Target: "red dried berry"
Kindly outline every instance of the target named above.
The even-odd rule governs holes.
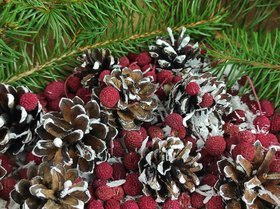
[[[71,76],[67,81],[67,85],[68,89],[72,92],[76,92],[78,89],[82,87],[81,84],[81,79],[79,77],[75,76]]]
[[[225,139],[221,136],[213,136],[208,138],[205,144],[205,148],[209,155],[216,156],[221,155],[224,151],[226,147],[226,143]]]
[[[125,167],[129,170],[133,171],[138,169],[138,163],[140,160],[140,155],[138,153],[134,152],[129,152],[131,153],[126,154],[124,158],[124,161],[123,162]]]
[[[157,204],[155,200],[154,200],[152,196],[141,196],[138,200],[138,205],[140,209],[155,209],[157,208]]]
[[[124,56],[119,59],[119,64],[121,67],[125,67],[129,66],[130,62],[128,58],[129,57]]]
[[[159,127],[155,126],[150,126],[148,129],[148,134],[151,139],[156,138],[164,139],[162,138],[164,138],[164,134],[163,130]]]
[[[237,155],[241,155],[246,159],[251,162],[252,161],[253,161],[255,154],[255,149],[254,145],[251,144],[246,142],[242,142],[244,143],[240,143],[235,146],[232,152],[233,157],[236,161]]]
[[[29,162],[34,161],[37,165],[41,164],[42,160],[42,158],[35,155],[31,152],[29,152],[26,157],[28,163]]]
[[[192,152],[196,150],[196,139],[192,138],[194,137],[188,136],[186,138],[181,141],[183,141],[185,145],[189,142],[193,143],[192,144],[191,152],[192,150]]]
[[[126,135],[125,136],[124,141],[126,146],[129,150],[134,151],[136,149],[140,148],[144,139],[143,138],[140,131],[127,131]]]
[[[132,63],[127,67],[131,70],[140,70],[142,69],[138,66],[137,62],[134,62]]]
[[[256,136],[250,131],[249,130],[246,130],[238,132],[237,137],[237,143],[240,143],[245,142],[253,144],[256,140]]]
[[[139,209],[138,204],[133,200],[129,200],[125,201],[121,206],[121,209]]]
[[[270,125],[271,125],[270,121],[266,116],[262,115],[257,117],[256,117],[253,122],[255,126],[258,129],[256,130],[260,130],[269,131],[270,129]]]
[[[107,200],[104,205],[104,208],[107,209],[120,209],[120,202],[114,199],[109,199],[111,200]]]
[[[213,105],[214,101],[214,100],[213,96],[209,93],[205,93],[202,97],[202,102],[200,104],[201,107],[206,108],[211,107]]]
[[[86,88],[81,88],[77,90],[76,95],[77,96],[79,97],[86,103],[91,100],[92,91],[90,89]]]
[[[60,81],[55,81],[50,83],[49,83],[45,89],[44,92],[45,97],[49,100],[56,100],[60,98],[64,95],[64,82]]]
[[[229,151],[231,150],[233,144],[234,145],[238,143],[238,141],[237,136],[231,136],[233,137],[226,138],[226,150]]]
[[[146,73],[145,72],[144,77],[149,77],[150,75],[153,79],[153,83],[155,83],[157,80],[157,76],[155,72],[154,71],[150,71]]]
[[[195,192],[191,194],[191,200],[192,206],[196,208],[200,208],[204,206],[203,199],[204,201],[205,197],[198,193]]]
[[[157,80],[160,84],[164,84],[171,83],[173,79],[173,77],[174,77],[172,72],[169,70],[164,70],[160,71],[157,75]]]
[[[177,113],[172,113],[168,115],[165,120],[165,123],[173,129],[178,130],[179,128],[179,127],[183,126],[183,119],[181,115]]]
[[[121,201],[124,197],[124,191],[122,187],[120,186],[116,187],[113,187],[114,194],[115,195],[111,198],[116,200],[118,201]]]
[[[115,107],[118,102],[120,98],[120,96],[118,90],[111,86],[104,87],[101,91],[99,96],[101,104],[105,106],[106,107],[111,108]]]
[[[270,172],[273,172],[280,173],[280,159],[274,159],[270,165]]]
[[[194,96],[198,94],[200,90],[200,89],[199,85],[195,82],[190,82],[186,87],[185,91],[187,91],[185,92],[191,96]]]
[[[165,99],[167,96],[164,90],[162,90],[164,89],[160,87],[160,89],[159,87],[155,93],[158,97],[160,100],[165,100]]]
[[[99,164],[98,164],[95,169],[95,176],[100,179],[107,180],[112,178],[113,176],[113,169],[111,165],[107,162],[103,162]]]
[[[256,135],[256,140],[259,140],[261,143],[263,147],[268,148],[273,145],[278,145],[279,143],[276,136],[275,135],[270,133],[266,134],[263,134],[261,133]]]
[[[178,82],[182,80],[182,76],[174,76],[172,80],[172,83],[175,84]]]
[[[91,198],[88,204],[88,205],[87,209],[104,209],[102,201],[93,199],[94,198]]]
[[[173,200],[169,199],[163,203],[162,208],[163,209],[182,209],[182,208],[179,201],[177,200]]]
[[[113,171],[113,178],[114,180],[125,179],[126,175],[126,173],[127,173],[125,168],[123,164],[121,163],[115,163],[112,165]]]
[[[271,117],[274,113],[274,106],[270,101],[266,100],[263,100],[259,103],[261,103],[262,110],[266,117]]]
[[[116,157],[122,157],[124,155],[124,151],[125,152],[123,147],[120,141],[121,140],[116,140],[116,138],[113,142],[113,146],[111,150],[110,150],[112,155]]]
[[[20,106],[21,106],[27,110],[25,111],[31,111],[35,110],[35,109],[38,105],[39,100],[38,99],[36,94],[32,93],[25,93],[20,96]]]
[[[137,58],[138,54],[130,52],[129,52],[127,56],[130,61],[131,62],[135,62],[136,58]]]
[[[224,133],[230,136],[233,136],[237,134],[238,134],[239,130],[239,127],[238,126],[233,124],[229,122],[225,123],[223,126],[223,130],[226,132]]]
[[[130,196],[136,196],[141,194],[142,188],[143,187],[141,183],[138,178],[139,178],[139,174],[137,173],[130,173],[132,174],[128,174],[126,178],[126,182],[124,183],[123,187],[125,194],[129,195]]]
[[[15,164],[13,160],[6,155],[2,154],[0,154],[0,157],[1,165],[7,172],[7,174],[11,173],[11,171],[12,171]]]
[[[175,129],[172,129],[170,135],[173,136],[177,137],[181,139],[185,138],[186,134],[187,134],[186,129],[184,126],[180,126]]]
[[[211,174],[207,174],[202,178],[201,182],[201,186],[202,185],[206,184],[212,187],[214,187],[214,186],[219,179],[218,176]]]
[[[242,110],[238,110],[238,109],[234,111],[228,116],[230,121],[234,122],[238,124],[242,123],[246,121],[245,112]]]
[[[150,63],[151,62],[151,58],[149,52],[142,52],[137,56],[138,57],[134,60],[137,61],[138,65],[141,66],[141,67],[146,65]]]
[[[54,100],[50,100],[48,103],[48,110],[51,111],[60,111],[60,107],[59,106],[61,98]]]
[[[179,196],[178,200],[182,208],[183,209],[190,209],[191,207],[191,198],[189,193],[188,192],[184,192]]]
[[[270,128],[271,132],[275,133],[273,132],[279,132],[280,130],[280,114],[278,113],[276,114],[274,114],[271,119],[271,130]]]
[[[1,191],[0,189],[0,197],[5,200],[8,201],[9,199],[9,195],[11,191],[15,188],[16,183],[17,183],[15,179],[11,177],[7,177],[7,178],[2,179],[0,183],[1,183],[3,188],[2,189]]]
[[[114,192],[112,188],[106,185],[102,185],[104,186],[99,186],[96,190],[96,196],[101,200],[105,201],[110,199],[114,196]]]
[[[223,201],[221,197],[222,196],[213,196],[206,204],[206,209],[223,209],[225,208],[224,205]]]

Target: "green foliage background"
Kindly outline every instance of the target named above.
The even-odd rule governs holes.
[[[231,66],[231,70],[228,78],[230,86],[243,75],[249,75],[257,88],[259,97],[272,99],[279,107],[280,103],[280,47],[279,14],[280,1],[274,0],[153,0],[113,0],[109,1],[99,0],[82,1],[76,0],[53,1],[41,0],[0,0],[0,82],[15,85],[27,85],[35,91],[40,91],[48,81],[62,78],[71,73],[74,67],[78,65],[76,58],[84,50],[102,47],[110,48],[115,56],[120,56],[130,51],[134,52],[145,49],[159,35],[165,36],[167,26],[178,32],[182,26],[186,27],[188,32],[194,40],[200,41],[202,47],[206,48],[213,60],[219,62],[212,72],[221,76],[226,66]]]

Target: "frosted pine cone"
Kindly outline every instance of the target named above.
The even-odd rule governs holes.
[[[26,88],[21,86],[16,88],[8,85],[0,84],[0,152],[3,153],[7,152],[15,155],[21,152],[25,149],[25,146],[29,144],[35,139],[34,132],[36,128],[40,122],[42,113],[42,108],[35,94],[33,94]],[[32,98],[25,99],[24,97],[28,97],[31,95]]]
[[[43,124],[36,130],[41,140],[39,140],[33,150],[33,153],[38,156],[43,156],[45,160],[53,160],[56,162],[62,162],[68,165],[76,164],[79,171],[93,173],[94,164],[96,160],[104,160],[107,158],[108,148],[110,144],[117,134],[117,130],[111,126],[108,120],[108,115],[101,111],[99,105],[94,99],[85,104],[79,97],[74,97],[73,101],[63,97],[59,105],[61,112],[51,112],[44,115],[43,120],[44,118]]]
[[[80,178],[76,169],[66,169],[61,165],[50,166],[45,162],[40,164],[38,168],[34,167],[30,167],[28,173],[28,179],[22,179],[16,184],[15,188],[11,193],[11,197],[16,203],[20,205],[20,208],[39,209],[55,209],[53,208],[61,209],[65,209],[84,208],[85,203],[90,199],[90,194],[88,190],[88,184]]]
[[[231,158],[224,159],[218,162],[218,166],[219,170],[222,175],[222,178],[215,186],[223,199],[226,203],[226,208],[231,209],[239,209],[248,208],[252,209],[271,208],[275,208],[276,206],[280,206],[280,172],[270,171],[270,166],[275,156],[276,151],[275,148],[270,148],[266,154],[260,143],[256,141],[255,146],[255,159],[251,162],[245,159],[242,155],[238,155],[236,161]]]
[[[94,49],[93,51],[89,50],[83,53],[83,54],[80,58],[79,56],[79,60],[83,62],[81,66],[82,67],[77,68],[76,71],[81,73],[82,81],[81,81],[83,86],[93,88],[91,87],[98,86],[98,79],[101,72],[105,70],[112,70],[114,65],[117,65],[119,61],[118,60],[118,59],[113,57],[109,49]]]
[[[222,130],[223,121],[222,116],[231,112],[231,108],[230,103],[231,96],[226,91],[226,85],[223,81],[218,81],[216,77],[212,77],[210,73],[205,73],[197,75],[190,74],[177,83],[172,89],[167,103],[167,107],[169,111],[181,114],[183,117],[184,126],[192,130],[193,133],[200,139],[204,140],[208,137],[210,132],[214,135],[220,134],[220,130]],[[203,145],[203,142],[199,144]]]
[[[124,69],[117,68],[112,71],[110,75],[105,75],[104,81],[107,87],[103,88],[95,88],[94,91],[95,96],[99,98],[102,105],[117,118],[123,128],[127,130],[139,129],[141,124],[144,122],[151,122],[155,116],[154,112],[157,107],[157,101],[155,97],[156,85],[152,81],[152,77],[144,77],[142,71],[138,70],[132,70],[128,68],[122,68]]]
[[[142,153],[142,158],[139,163],[139,166],[141,174],[139,180],[143,183],[144,187],[143,192],[147,195],[151,194],[157,198],[156,201],[159,202],[164,202],[168,198],[177,199],[181,193],[185,191],[189,191],[193,192],[197,186],[200,182],[198,177],[194,174],[202,169],[202,164],[197,163],[200,157],[200,154],[198,154],[194,157],[190,155],[190,152],[192,147],[192,143],[188,142],[186,146],[184,144],[179,138],[175,137],[168,137],[167,139],[161,140],[158,138],[153,139],[153,143],[151,147],[146,152]]]
[[[209,65],[208,60],[204,58],[202,51],[199,47],[198,43],[194,44],[190,43],[190,38],[187,34],[185,37],[186,28],[183,27],[181,32],[178,37],[174,37],[171,29],[169,27],[167,30],[169,34],[169,40],[162,38],[157,38],[155,45],[149,47],[151,57],[156,58],[158,67],[165,69],[169,69],[174,71],[178,73],[182,71],[182,70],[186,71],[199,72]]]

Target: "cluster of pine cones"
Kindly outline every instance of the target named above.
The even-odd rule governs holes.
[[[206,51],[201,49],[198,44],[191,41],[189,36],[185,35],[185,27],[176,37],[168,27],[169,38],[158,37],[148,52],[132,53],[120,58],[113,57],[109,49],[97,49],[86,52],[77,59],[82,62],[65,81],[56,81],[49,83],[43,92],[36,95],[26,87],[14,87],[0,83],[0,203],[5,202],[8,209],[155,209],[161,208],[166,209],[270,209],[280,207],[280,114],[270,101],[264,100],[260,101],[249,94],[238,96],[239,91],[246,81],[243,77],[231,90],[226,85],[225,80],[214,77],[211,73],[211,62]]]

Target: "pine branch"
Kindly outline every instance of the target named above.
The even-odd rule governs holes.
[[[280,43],[280,31],[278,30],[266,33],[254,32],[249,32],[239,29],[233,29],[227,31],[222,34],[220,39],[212,40],[208,39],[206,43],[210,45],[210,49],[208,46],[208,53],[220,64],[214,69],[214,73],[221,76],[230,69],[228,77],[230,87],[242,76],[247,75],[251,77],[258,91],[258,97],[263,98],[274,99],[276,106],[280,105],[280,57],[279,53]],[[249,88],[245,87],[241,93],[251,90]]]

